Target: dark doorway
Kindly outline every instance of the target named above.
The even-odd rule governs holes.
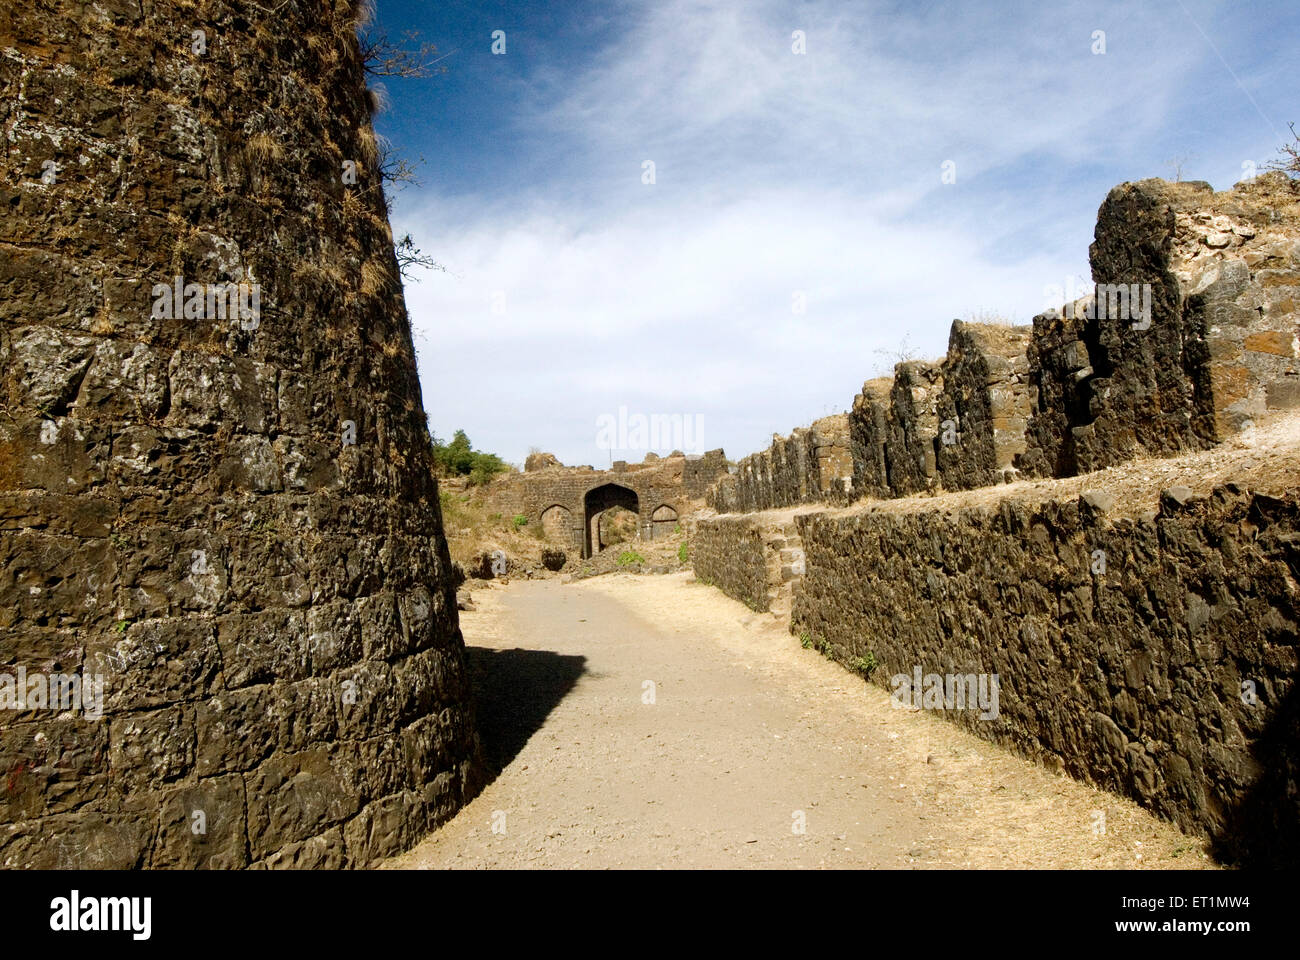
[[[601,513],[613,507],[622,507],[635,513],[640,514],[639,498],[633,490],[613,483],[609,483],[593,489],[584,496],[584,534],[583,557],[591,557],[599,543],[599,535],[595,528],[595,522]]]

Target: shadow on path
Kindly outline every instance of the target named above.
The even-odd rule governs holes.
[[[553,709],[562,701],[585,671],[586,657],[520,648],[501,650],[466,645],[467,667],[477,707],[478,730],[492,779],[516,756]]]

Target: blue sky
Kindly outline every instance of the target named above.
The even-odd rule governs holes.
[[[606,450],[596,443],[601,415],[682,414],[697,423],[701,449],[724,447],[733,460],[822,415],[847,409],[865,378],[890,372],[893,355],[942,356],[951,320],[988,312],[1025,324],[1046,306],[1045,289],[1084,283],[1096,211],[1110,187],[1126,180],[1180,174],[1228,190],[1250,162],[1263,169],[1300,117],[1296,96],[1300,3],[1161,0],[1150,2],[720,2],[530,3],[377,1],[376,25],[395,38],[410,29],[437,46],[448,71],[427,79],[384,79],[390,102],[376,129],[419,166],[421,182],[395,194],[393,225],[448,268],[406,285],[426,410],[439,437],[463,427],[477,446],[519,463],[534,445],[576,464],[642,459],[645,449]],[[505,54],[491,52],[496,30],[505,32]],[[803,31],[805,53],[794,53],[794,31]],[[654,184],[645,183],[645,161],[654,163]]]

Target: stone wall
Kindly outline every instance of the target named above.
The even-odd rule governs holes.
[[[699,580],[716,586],[728,595],[761,612],[767,611],[770,605],[768,564],[764,542],[758,524],[749,517],[725,517],[699,521],[693,533],[690,553],[694,573]]]
[[[0,555],[0,864],[9,867],[361,866],[406,847],[456,810],[475,789],[477,747],[461,642],[414,358],[384,201],[351,5],[298,0],[268,8],[239,0],[19,4],[0,2],[0,117],[7,145],[0,168]],[[102,678],[102,709],[53,710],[41,699],[15,700],[17,676]],[[223,284],[242,284],[246,311],[221,312]],[[185,304],[162,302],[178,276]]]
[[[1157,512],[1135,517],[1108,514],[1113,498],[1091,493],[1076,501],[1035,504],[1006,499],[995,507],[897,512],[883,508],[839,518],[814,513],[797,518],[807,573],[796,589],[791,629],[828,642],[844,662],[872,654],[879,665],[873,679],[888,688],[899,674],[997,674],[1000,689],[997,717],[954,710],[952,720],[1101,787],[1127,795],[1167,818],[1216,838],[1222,856],[1291,865],[1300,853],[1300,801],[1294,787],[1300,768],[1300,692],[1296,687],[1300,597],[1300,496],[1261,496],[1229,484],[1200,499],[1179,488],[1165,492]]]
[[[1031,328],[953,321],[948,352],[941,371],[943,389],[938,401],[939,443],[936,449],[937,469],[943,488],[951,490],[976,488],[1008,481],[1015,477],[1014,459],[1025,451],[1025,434],[1034,396],[1030,383],[1026,350]]]
[[[721,478],[709,493],[707,503],[720,513],[742,513],[814,503],[841,504],[860,498],[881,499],[977,486],[1014,477],[1013,459],[1024,450],[1024,433],[1033,395],[1025,352],[1030,329],[996,324],[953,323],[948,358],[938,363],[907,361],[897,365],[894,377],[867,380],[848,413],[824,418],[785,437],[776,436],[771,448],[740,460],[735,475]]]
[[[724,451],[718,448],[698,456],[687,455],[682,470],[682,481],[687,497],[694,500],[703,500],[714,481],[727,472],[728,465]]]
[[[1102,294],[1036,318],[1028,356],[1036,400],[1020,468],[1035,476],[1066,476],[1095,470],[1140,456],[1207,447],[1272,411],[1300,406],[1300,186],[1280,173],[1270,173],[1217,194],[1206,184],[1148,180],[1116,186],[1101,206],[1090,256],[1094,281]]]
[[[849,498],[854,479],[848,416],[843,413],[816,420],[809,428],[796,428],[787,438],[775,434],[770,448],[740,460],[735,476],[713,486],[706,501],[720,513],[741,512],[777,508],[812,502],[845,502]]]
[[[885,499],[891,496],[886,448],[890,431],[889,414],[891,404],[892,378],[876,378],[865,382],[862,391],[855,398],[849,415],[850,447],[854,472],[853,494],[859,498]]]
[[[1300,692],[1296,691],[1300,564],[1297,495],[1269,496],[1227,484],[1206,498],[1172,487],[1149,515],[1121,515],[1108,493],[1087,493],[1079,500],[945,510],[941,501],[869,502],[848,512],[802,512],[782,542],[799,555],[791,626],[842,661],[890,686],[896,675],[998,675],[1000,702],[996,716],[957,711],[952,718],[1085,781],[1128,795],[1190,829],[1209,833],[1223,858],[1289,865],[1300,855]],[[1118,465],[1130,459],[1204,449],[1256,420],[1300,404],[1300,185],[1273,173],[1217,195],[1206,185],[1148,181],[1116,187],[1101,206],[1091,258],[1096,295],[1034,319],[1032,330],[955,322],[942,363],[901,362],[892,378],[866,382],[848,417],[854,495],[872,500],[984,487],[1028,475],[1064,477]],[[700,523],[694,548],[708,559],[698,567],[731,596],[751,598],[768,527],[789,518],[755,515]],[[710,496],[717,509],[753,512],[798,501],[775,496],[793,459],[776,446],[741,463],[748,471],[721,481]],[[767,591],[773,597],[786,572],[769,561]]]
[[[1097,294],[1034,318],[1031,328],[953,321],[947,357],[938,362],[908,361],[898,364],[893,377],[869,380],[846,416],[851,476],[840,495],[820,497],[808,430],[798,431],[740,462],[736,477],[720,481],[708,500],[720,512],[748,512],[844,497],[879,499],[977,487],[1029,476],[1063,478],[1136,459],[1206,448],[1269,414],[1300,405],[1300,185],[1280,173],[1270,173],[1216,195],[1207,184],[1149,180],[1117,186],[1101,205],[1090,256]]]
[[[885,454],[889,474],[891,495],[896,496],[933,491],[938,484],[937,451],[939,432],[938,404],[943,385],[941,365],[909,360],[897,366],[891,391]]]

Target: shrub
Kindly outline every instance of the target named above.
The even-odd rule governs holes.
[[[517,529],[527,525],[529,521],[527,516],[522,514],[518,514],[513,517],[512,524]]]
[[[641,564],[645,562],[645,558],[636,551],[625,551],[618,557],[617,564],[621,567],[630,566],[634,564]]]
[[[879,666],[878,662],[873,652],[868,651],[864,656],[858,656],[851,661],[850,666],[854,671],[869,679],[871,675]]]
[[[679,562],[684,563],[688,562],[689,552],[687,543],[683,542],[679,547],[677,554]]]

